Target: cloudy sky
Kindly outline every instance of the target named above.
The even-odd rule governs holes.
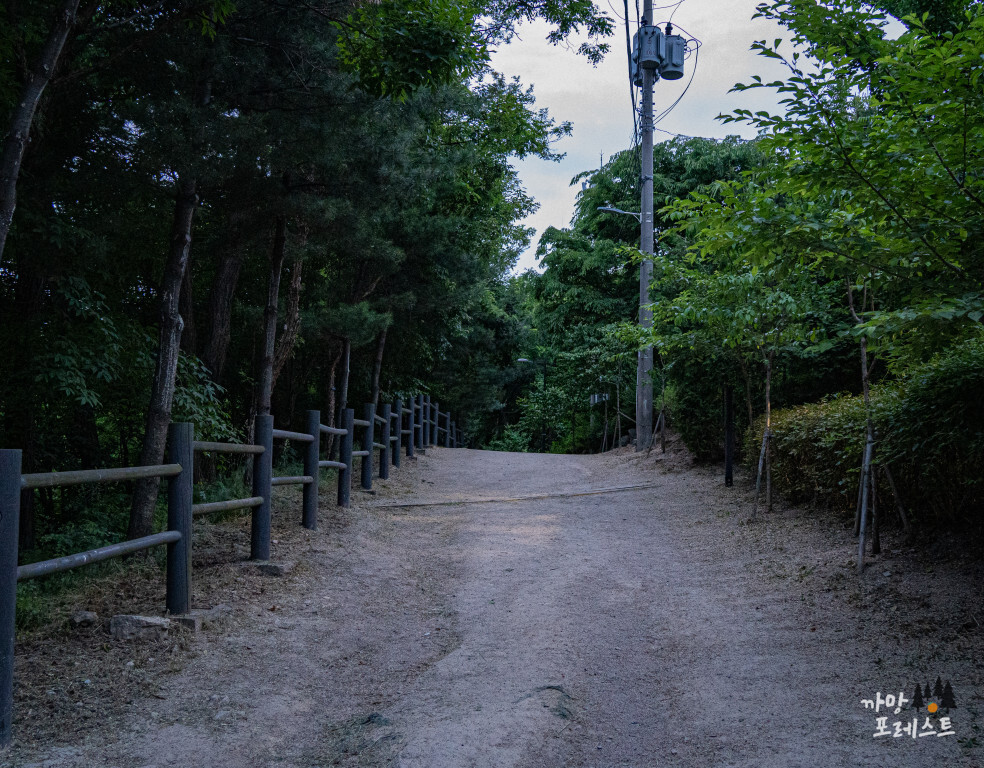
[[[518,39],[500,49],[493,58],[494,67],[505,74],[519,76],[524,84],[533,84],[538,107],[546,107],[557,121],[572,121],[574,134],[558,143],[557,150],[567,154],[564,160],[555,164],[536,159],[517,162],[522,182],[540,204],[540,210],[524,222],[537,230],[532,246],[516,267],[520,271],[536,266],[534,245],[547,226],[566,227],[570,222],[577,190],[569,182],[578,172],[597,168],[602,160],[631,145],[633,129],[621,0],[600,0],[600,4],[619,22],[618,34],[610,40],[612,49],[603,63],[595,68],[571,49],[550,46],[544,39],[548,28],[535,24],[523,26]],[[770,80],[783,74],[782,64],[754,55],[749,49],[753,41],[788,36],[788,32],[768,21],[750,19],[759,0],[683,0],[672,19],[678,32],[702,41],[698,56],[687,59],[685,77],[675,82],[659,81],[655,90],[656,113],[671,104],[684,90],[693,73],[693,83],[679,104],[657,127],[673,133],[720,138],[733,133],[749,137],[754,133],[742,125],[721,123],[714,118],[737,107],[775,111],[777,98],[771,90],[761,89],[739,93],[727,93],[736,82],[749,82],[753,73]],[[655,22],[665,22],[674,9],[656,10]],[[667,133],[655,132],[656,142],[669,137]],[[634,3],[629,3],[634,31]],[[656,0],[655,6],[665,5],[671,0]]]

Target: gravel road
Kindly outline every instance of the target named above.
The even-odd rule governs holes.
[[[191,641],[191,649],[171,674],[161,674],[156,695],[135,697],[104,727],[67,737],[53,747],[13,752],[13,764],[39,766],[391,766],[414,768],[693,767],[978,766],[981,701],[980,631],[937,645],[920,628],[903,632],[889,614],[907,598],[900,572],[918,569],[902,550],[889,551],[860,578],[851,570],[853,538],[797,512],[779,513],[750,526],[747,483],[726,490],[715,471],[690,468],[680,459],[631,455],[566,456],[432,449],[314,534],[283,526],[273,556],[300,563],[285,579],[259,576],[240,562],[221,566],[231,593],[199,585],[198,604],[229,603],[233,619]],[[874,736],[878,718],[923,724],[927,711],[872,712],[860,703],[937,678],[951,680],[958,699],[949,737]],[[979,585],[950,599],[977,605]]]

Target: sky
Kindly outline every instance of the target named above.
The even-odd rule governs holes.
[[[545,39],[548,27],[538,23],[521,26],[519,37],[493,54],[492,65],[499,71],[533,86],[538,108],[546,107],[555,120],[573,122],[573,134],[558,141],[554,149],[567,155],[560,163],[531,159],[514,162],[524,186],[540,205],[539,211],[521,222],[537,230],[530,247],[514,269],[519,272],[536,266],[535,247],[540,235],[548,226],[563,227],[569,226],[579,185],[570,187],[571,178],[582,171],[595,169],[613,154],[632,145],[633,121],[628,82],[624,27],[622,23],[623,3],[618,0],[598,0],[600,6],[618,22],[618,33],[610,39],[611,51],[597,68],[575,53],[577,43],[566,48],[551,46]],[[656,128],[685,135],[721,138],[735,134],[750,138],[755,132],[741,124],[723,124],[714,117],[737,108],[776,111],[778,98],[772,89],[759,89],[737,93],[727,93],[736,82],[750,82],[754,73],[767,81],[782,77],[786,71],[779,62],[762,58],[749,50],[754,40],[789,38],[789,33],[769,20],[751,18],[760,0],[683,0],[672,19],[677,32],[702,41],[698,56],[687,59],[683,80],[657,82],[654,93],[656,114],[679,97],[693,74],[693,82],[681,101]],[[674,9],[655,10],[655,21],[662,26]],[[667,133],[655,132],[655,142],[671,138]],[[634,32],[634,2],[629,4]],[[657,7],[672,0],[654,0]]]

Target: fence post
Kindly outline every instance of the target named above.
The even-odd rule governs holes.
[[[170,423],[168,434],[168,460],[181,466],[181,473],[169,478],[167,494],[168,516],[168,530],[178,531],[181,535],[180,540],[167,544],[166,575],[166,607],[168,612],[174,615],[182,615],[190,612],[192,572],[192,511],[194,487],[194,423]]]
[[[452,445],[451,438],[452,424],[451,419],[451,415],[450,411],[445,414],[445,440],[444,444],[446,448],[450,448]]]
[[[383,421],[381,437],[381,442],[384,446],[380,453],[379,466],[379,477],[382,479],[388,479],[389,471],[391,448],[390,440],[391,436],[391,406],[387,403],[382,406],[382,414]]]
[[[415,406],[414,404],[415,418],[413,439],[416,448],[422,452],[424,447],[423,442],[424,397],[421,393],[415,397]]]
[[[438,403],[432,402],[430,396],[427,396],[428,410],[428,422],[427,443],[428,447],[434,446],[436,441],[435,438],[435,415]]]
[[[415,423],[416,397],[411,397],[406,411],[407,415],[407,424],[408,434],[406,444],[406,456],[412,459],[415,455],[415,440],[416,428]]]
[[[374,421],[375,411],[375,405],[371,403],[367,403],[364,407],[364,420],[368,422],[368,426],[363,427],[362,449],[368,451],[368,455],[362,458],[361,471],[361,488],[365,490],[372,490],[372,484],[374,451],[374,437],[375,425]]]
[[[733,487],[733,463],[735,448],[735,428],[733,394],[733,386],[726,384],[725,389],[725,487]],[[661,427],[661,436],[665,435],[665,414]]]
[[[431,442],[430,435],[432,416],[432,405],[429,395],[424,395],[423,428],[423,437],[422,435],[423,447],[426,449],[431,447]]]
[[[395,426],[395,436],[396,438],[391,455],[393,466],[399,468],[401,464],[401,452],[403,443],[402,434],[402,400],[396,397],[393,407],[393,422]]]
[[[22,451],[17,449],[0,449],[0,748],[10,745],[12,733],[14,642],[17,578],[19,521],[21,487]]]
[[[307,444],[304,459],[304,475],[312,477],[312,483],[303,486],[302,509],[302,524],[304,528],[311,530],[317,530],[319,495],[319,480],[320,470],[319,466],[321,438],[320,419],[320,410],[307,410],[307,431],[313,438],[311,442]]]
[[[254,444],[264,446],[264,452],[254,456],[253,488],[251,493],[264,499],[262,504],[253,508],[251,526],[251,560],[269,560],[270,554],[271,524],[271,516],[273,432],[273,417],[269,414],[260,414],[256,416]]]
[[[435,401],[431,405],[430,409],[431,421],[429,430],[430,438],[430,444],[433,446],[439,445],[439,430],[438,432],[440,410],[439,409],[439,403]]]
[[[350,494],[353,465],[352,453],[353,449],[354,421],[354,409],[346,408],[341,415],[342,428],[346,430],[345,435],[341,436],[339,461],[345,464],[346,468],[338,471],[338,506],[345,508],[350,507]]]

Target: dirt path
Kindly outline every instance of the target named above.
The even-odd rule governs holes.
[[[285,580],[261,576],[236,561],[217,566],[212,586],[200,586],[197,604],[229,603],[234,615],[225,625],[194,638],[172,674],[154,673],[154,694],[135,698],[107,723],[43,748],[22,746],[9,755],[11,764],[45,766],[365,766],[530,768],[572,766],[754,766],[758,768],[808,766],[978,766],[983,697],[980,629],[953,629],[980,604],[980,581],[947,590],[949,624],[925,629],[919,616],[937,616],[942,606],[921,561],[901,550],[890,552],[860,580],[851,570],[851,539],[798,513],[779,514],[747,526],[748,491],[724,488],[716,474],[629,455],[561,456],[434,449],[315,535],[283,526],[274,556],[302,562]],[[874,737],[877,716],[860,702],[937,679],[951,680],[959,705],[951,713],[952,737]],[[638,485],[656,486],[604,494],[503,502],[477,500]],[[911,722],[915,709],[887,718]],[[433,506],[393,506],[420,501],[442,502]]]

